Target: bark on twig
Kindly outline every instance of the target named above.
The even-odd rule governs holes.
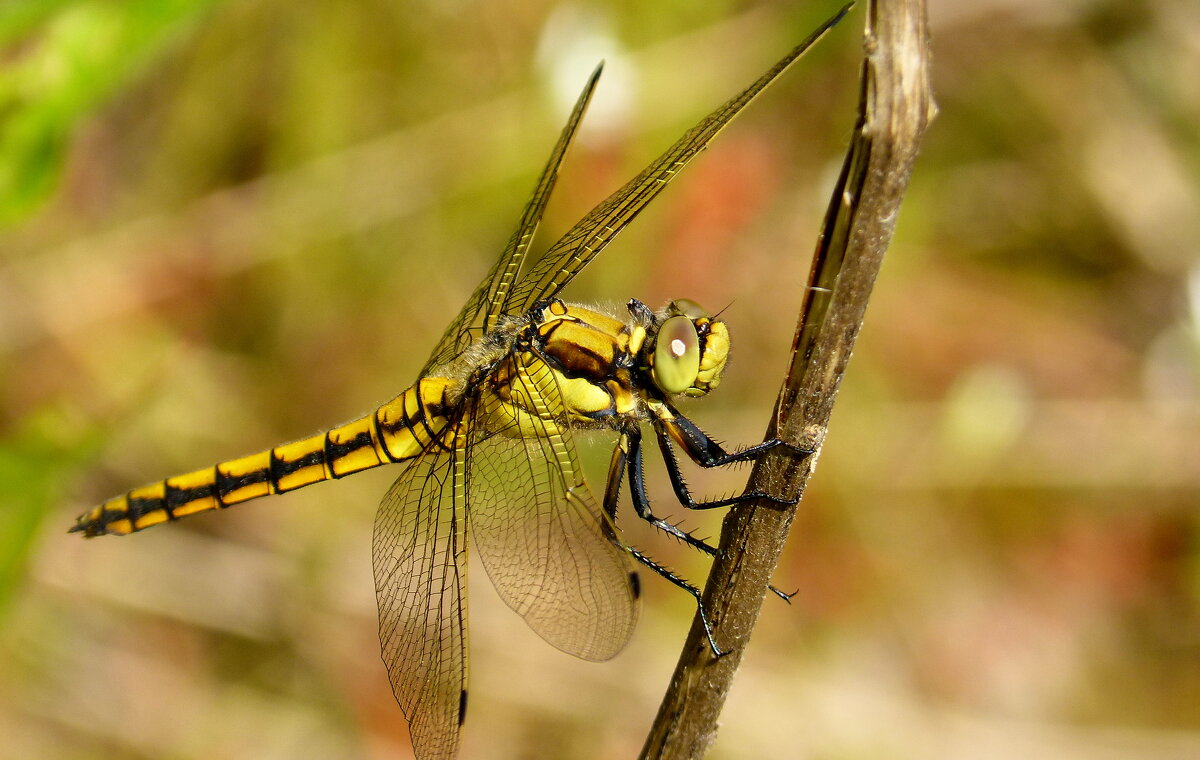
[[[891,236],[923,131],[936,113],[928,82],[928,41],[924,0],[868,0],[858,124],[831,200],[818,245],[795,336],[791,365],[766,435],[818,450],[824,440],[836,394],[863,321],[869,296]],[[667,760],[702,757],[715,738],[718,716],[752,631],[797,508],[766,504],[751,504],[730,511],[723,525],[719,553],[703,595],[718,644],[731,653],[718,659],[711,652],[698,617],[694,621],[671,682],[641,755],[642,759]],[[747,490],[801,496],[817,462],[817,454],[804,458],[777,448],[754,466]]]

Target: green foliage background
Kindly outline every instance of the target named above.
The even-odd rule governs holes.
[[[835,9],[810,2],[473,2],[217,0],[12,0],[0,6],[0,719],[0,758],[403,758],[408,738],[377,655],[369,545],[373,509],[395,473],[374,472],[122,539],[83,541],[64,532],[79,511],[128,487],[307,435],[386,401],[409,383],[444,325],[501,248],[579,87],[598,58],[608,59],[599,95],[542,231],[560,232]],[[932,8],[938,105],[818,470],[775,584],[800,590],[791,607],[769,602],[712,752],[713,758],[1188,758],[1200,755],[1200,135],[1200,16],[1191,0],[981,3],[947,0]],[[815,231],[853,119],[862,7],[746,113],[571,289],[572,299],[612,303],[686,296],[727,312],[736,353],[720,392],[689,409],[704,427],[731,443],[758,440],[780,381]],[[611,664],[583,664],[547,647],[498,602],[477,569],[472,588],[472,701],[464,757],[634,757],[691,618],[690,599],[653,579],[633,644]],[[705,562],[641,530],[626,516],[634,540],[699,579]],[[695,489],[712,494],[739,489],[745,473],[696,473]],[[718,531],[719,515],[675,515],[705,534]],[[588,447],[598,481],[608,439]],[[661,478],[652,487],[665,510],[671,495]]]

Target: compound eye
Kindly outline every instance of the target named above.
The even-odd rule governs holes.
[[[695,383],[699,371],[700,357],[699,337],[693,322],[687,316],[676,316],[663,321],[657,335],[652,373],[655,383],[664,392],[674,394],[682,393]]]
[[[706,310],[698,303],[690,299],[674,299],[669,306],[669,312],[687,317],[694,321],[710,316]]]

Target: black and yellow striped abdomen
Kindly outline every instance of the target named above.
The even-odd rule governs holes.
[[[451,379],[434,377],[424,379],[372,413],[311,437],[144,486],[108,500],[79,517],[71,532],[82,532],[87,536],[126,534],[199,512],[228,507],[255,498],[288,491],[386,464],[407,461],[432,445],[439,445],[447,422],[447,393],[457,385]]]

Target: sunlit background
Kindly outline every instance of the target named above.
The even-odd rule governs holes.
[[[378,653],[369,545],[374,509],[395,472],[378,471],[126,537],[85,541],[64,532],[78,512],[124,489],[310,434],[368,410],[408,386],[443,328],[502,247],[580,86],[601,57],[605,77],[542,229],[544,245],[833,12],[837,3],[667,0],[645,3],[407,0],[7,0],[0,16],[0,758],[404,758],[412,750]],[[711,751],[711,758],[1200,758],[1200,6],[1192,0],[934,1],[934,86],[942,113],[928,134],[818,468],[774,583],[799,592],[791,606],[768,600]],[[863,7],[750,108],[581,278],[567,295],[590,303],[689,296],[726,314],[736,351],[722,389],[687,409],[702,426],[730,443],[759,441],[781,379],[816,228],[853,121]],[[464,758],[633,758],[641,745],[693,614],[690,597],[649,577],[641,621],[629,648],[609,664],[582,663],[547,646],[499,602],[478,566],[471,583],[472,702]],[[632,529],[640,546],[699,581],[707,564],[672,542]],[[687,526],[714,536],[720,515],[680,515],[654,461],[653,496]],[[697,490],[721,496],[744,483],[745,472],[694,475]],[[586,452],[598,482],[611,440],[602,435]]]

